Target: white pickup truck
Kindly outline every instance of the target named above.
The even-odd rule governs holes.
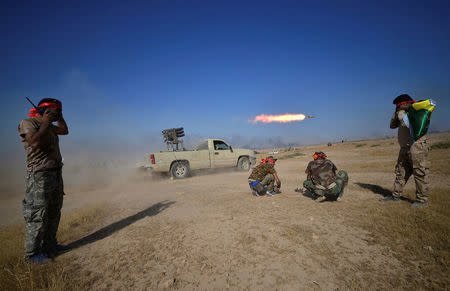
[[[169,172],[175,178],[179,179],[186,178],[189,174],[191,170],[215,168],[228,167],[236,167],[241,170],[249,170],[252,164],[256,163],[256,159],[254,151],[246,149],[234,149],[227,143],[220,139],[208,139],[200,142],[197,146],[195,150],[183,151],[162,151],[147,154],[144,166],[147,170],[157,172]]]

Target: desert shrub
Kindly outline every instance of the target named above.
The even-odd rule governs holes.
[[[371,147],[377,147],[381,145],[379,144],[375,144],[371,145]]]
[[[354,147],[358,147],[356,148],[361,147],[368,145],[364,143],[362,144],[358,144]]]
[[[446,149],[450,148],[450,141],[443,141],[445,142],[440,142],[436,143],[431,146],[432,149]]]
[[[295,153],[290,154],[283,156],[282,156],[279,158],[280,160],[292,158],[299,156],[305,156],[305,154],[303,153],[297,152]]]

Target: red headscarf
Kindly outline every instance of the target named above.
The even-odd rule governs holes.
[[[321,152],[315,152],[313,156],[314,160],[317,160],[319,158],[326,159],[327,157],[325,153]]]
[[[44,107],[53,108],[62,109],[62,105],[61,103],[51,102],[47,102],[39,104],[38,108]],[[39,112],[37,108],[31,108],[30,111],[30,113],[28,113],[28,116],[32,117],[36,117],[39,113]]]
[[[409,104],[407,103],[412,104],[416,103],[416,101],[412,101],[414,100],[410,101],[406,101],[400,102],[396,104],[396,107],[398,107],[404,104]]]

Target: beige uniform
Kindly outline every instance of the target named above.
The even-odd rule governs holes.
[[[404,187],[411,175],[414,175],[414,178],[416,186],[416,201],[426,202],[428,197],[429,187],[429,182],[428,178],[429,174],[429,165],[427,159],[429,150],[428,140],[426,134],[414,142],[410,134],[410,130],[406,125],[403,119],[406,114],[405,110],[400,110],[395,112],[390,121],[390,128],[394,129],[398,127],[398,141],[401,148],[399,154],[397,163],[395,167],[395,180],[392,194],[395,197],[400,197]]]
[[[18,127],[19,137],[25,149],[27,160],[27,171],[32,173],[42,171],[48,170],[61,169],[63,165],[59,145],[59,139],[55,131],[55,126],[51,123],[46,136],[42,137],[46,140],[46,145],[38,148],[34,148],[29,145],[25,138],[25,134],[33,134],[37,132],[42,124],[42,121],[34,117],[22,120]]]

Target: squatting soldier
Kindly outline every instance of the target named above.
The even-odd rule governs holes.
[[[19,137],[25,149],[27,166],[25,195],[22,205],[26,232],[24,257],[28,261],[42,264],[47,262],[49,258],[56,255],[58,251],[64,250],[65,247],[57,243],[56,236],[60,218],[64,192],[61,171],[63,165],[59,147],[59,140],[58,135],[68,135],[68,128],[62,114],[62,104],[58,99],[44,98],[39,103],[37,108],[32,108],[29,114],[30,118],[22,120],[18,127]],[[52,124],[57,121],[57,125]]]
[[[396,104],[396,110],[391,119],[390,124],[391,129],[398,128],[398,141],[400,148],[397,163],[395,167],[395,178],[392,195],[387,196],[381,199],[381,201],[399,201],[406,183],[411,175],[414,175],[416,187],[416,200],[410,205],[414,208],[428,206],[427,202],[429,187],[429,179],[428,181],[429,167],[427,160],[429,151],[429,147],[426,134],[415,141],[413,141],[410,130],[405,122],[405,118],[407,111],[415,101],[408,94],[402,94],[394,99],[393,104]]]
[[[341,170],[336,174],[337,168],[331,160],[328,160],[326,154],[322,152],[315,152],[313,156],[314,160],[310,161],[305,172],[307,175],[307,180],[304,181],[303,186],[307,190],[313,194],[318,202],[322,201],[326,199],[340,201],[342,198],[344,189],[348,182],[348,175],[345,171]]]
[[[261,164],[257,166],[253,169],[251,174],[248,179],[249,186],[252,190],[253,195],[257,196],[261,196],[266,195],[270,196],[281,193],[280,190],[281,186],[281,182],[274,167],[276,160],[273,156],[270,156],[265,159],[263,159]],[[278,187],[274,187],[274,183],[275,181]]]

